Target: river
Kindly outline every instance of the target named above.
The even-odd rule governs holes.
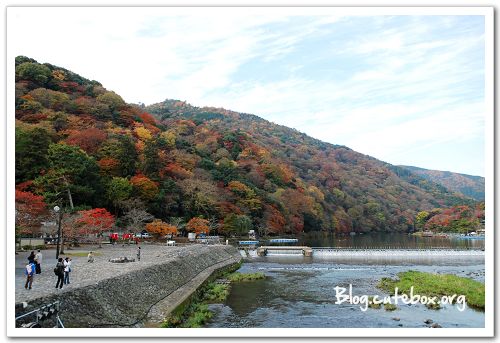
[[[299,245],[303,245],[313,247],[331,247],[354,248],[447,248],[470,249],[484,249],[484,239],[473,239],[459,236],[447,237],[423,237],[411,235],[403,233],[374,233],[370,234],[359,234],[352,236],[351,235],[336,237],[332,235],[312,234],[304,235],[299,237]]]
[[[354,295],[388,295],[376,287],[381,277],[395,277],[398,272],[414,270],[436,273],[444,273],[467,277],[484,282],[484,259],[472,258],[459,258],[445,255],[431,258],[393,259],[357,259],[353,261],[315,257],[309,258],[298,255],[272,255],[252,258],[242,265],[239,271],[244,273],[263,272],[268,277],[264,280],[233,284],[230,295],[224,304],[209,305],[214,315],[207,327],[252,327],[285,328],[292,327],[327,328],[426,327],[425,320],[430,319],[443,327],[484,327],[485,313],[466,307],[463,312],[459,311],[458,305],[445,305],[439,310],[432,310],[420,304],[414,305],[398,305],[395,311],[368,308],[365,312],[361,310],[359,305],[346,303],[336,304],[335,286],[347,288],[352,285]],[[393,236],[379,234],[339,238],[303,237],[300,243],[318,247],[369,247],[379,248],[388,246],[412,248],[444,247],[451,248],[484,248],[484,240],[475,240],[424,238],[405,235]]]

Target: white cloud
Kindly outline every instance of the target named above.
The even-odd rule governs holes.
[[[167,8],[68,8],[25,8],[17,18],[9,19],[9,30],[14,30],[16,39],[9,43],[9,54],[30,56],[40,61],[63,66],[91,79],[96,79],[131,102],[155,103],[167,98],[186,100],[198,106],[217,106],[258,115],[283,125],[287,125],[329,142],[346,145],[356,150],[390,162],[406,153],[466,137],[474,138],[482,135],[484,114],[482,83],[484,62],[475,55],[483,48],[484,37],[461,25],[461,18],[444,17],[439,20],[429,20],[425,17],[410,17],[394,26],[395,16],[371,17],[353,19],[339,16],[287,17],[278,14],[254,16],[242,13],[220,17],[215,12],[180,15]],[[253,76],[249,63],[259,66],[265,65],[282,66],[288,73],[270,76],[275,70],[270,69]]]

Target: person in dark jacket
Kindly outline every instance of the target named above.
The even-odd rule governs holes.
[[[33,263],[35,260],[35,255],[34,251],[31,251],[31,252],[27,259],[28,259],[29,263]]]
[[[56,288],[62,289],[64,280],[64,271],[65,267],[64,265],[63,258],[59,258],[58,261],[58,263],[56,265],[56,274],[58,278],[57,281],[55,288],[58,289]]]

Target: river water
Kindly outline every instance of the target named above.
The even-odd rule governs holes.
[[[303,245],[311,247],[331,247],[354,248],[388,248],[392,249],[397,248],[447,248],[470,249],[484,249],[484,239],[475,239],[457,236],[449,237],[422,237],[401,233],[374,233],[372,234],[364,234],[360,235],[335,237],[331,235],[311,234],[299,237],[299,245]]]
[[[396,311],[386,311],[382,308],[362,311],[359,304],[337,303],[335,286],[347,288],[352,285],[352,295],[388,295],[376,287],[381,277],[395,277],[398,272],[410,270],[458,275],[484,282],[484,258],[463,256],[459,258],[445,254],[428,258],[417,256],[409,259],[399,258],[358,258],[354,260],[319,257],[305,257],[298,255],[271,254],[265,257],[253,257],[243,264],[239,271],[244,273],[263,272],[268,277],[264,280],[233,284],[230,295],[224,304],[209,305],[214,315],[207,327],[258,327],[277,328],[300,327],[308,328],[419,327],[429,326],[424,323],[429,318],[443,327],[484,327],[484,312],[465,307],[463,312],[458,310],[458,305],[445,305],[439,310],[431,310],[422,304],[410,305],[398,305]],[[304,239],[301,243],[321,247],[329,246],[360,247],[367,246],[370,241],[373,247],[382,247],[390,245],[400,247],[414,247],[484,248],[484,241],[474,240],[426,239],[426,246],[419,245],[421,238],[405,235],[398,239],[376,235],[370,240],[370,234],[357,237],[345,237],[346,241],[312,238]]]

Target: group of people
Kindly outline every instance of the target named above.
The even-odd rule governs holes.
[[[41,274],[41,266],[43,258],[43,255],[39,249],[36,254],[32,250],[28,258],[28,263],[25,267],[25,272],[26,278],[25,289],[31,290],[35,274]],[[54,272],[57,277],[57,282],[55,287],[59,289],[62,288],[63,284],[70,284],[70,279],[71,267],[72,259],[68,257],[64,258],[59,258],[57,263],[54,269]]]
[[[63,284],[68,285],[66,284],[70,284],[70,278],[69,276],[71,272],[71,264],[72,260],[68,257],[64,259],[60,257],[54,269],[54,273],[56,274],[57,278],[57,280],[55,288],[60,290],[63,286]]]
[[[25,268],[25,274],[27,277],[25,285],[25,289],[32,289],[32,285],[35,273],[36,274],[41,274],[41,264],[43,259],[43,255],[39,249],[35,255],[34,251],[32,251],[28,257],[28,263]]]
[[[28,263],[25,267],[25,272],[26,278],[25,289],[32,289],[32,286],[35,274],[41,274],[41,267],[43,256],[39,249],[36,254],[32,250],[28,258]],[[54,269],[54,272],[57,277],[57,280],[55,288],[60,289],[65,285],[70,284],[70,279],[71,267],[72,259],[68,257],[64,258],[60,257]],[[94,256],[91,250],[87,256],[87,262],[92,263],[94,262]],[[140,261],[141,253],[141,249],[142,248],[138,247],[137,252],[137,260]]]

